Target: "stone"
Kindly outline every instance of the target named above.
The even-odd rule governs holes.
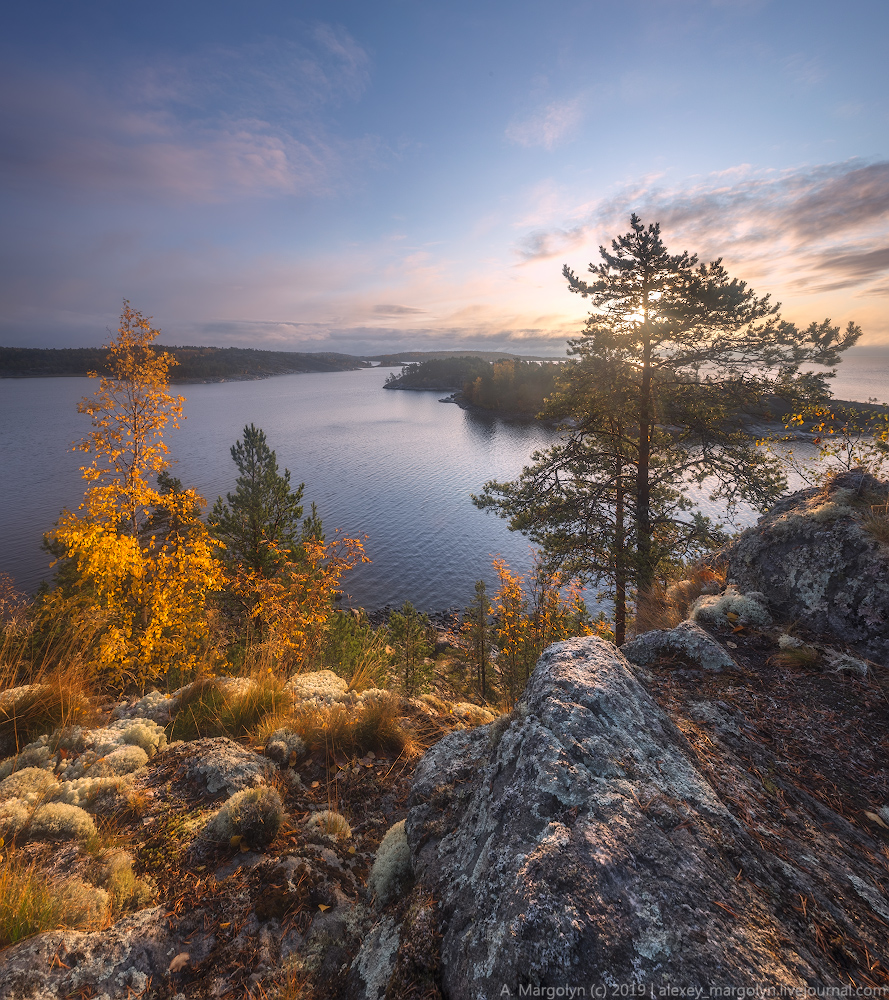
[[[804,490],[779,503],[723,551],[728,563],[728,578],[741,589],[764,592],[774,614],[787,622],[794,621],[814,634],[845,642],[866,657],[889,666],[889,549],[866,531],[861,519],[870,509],[866,499],[886,499],[889,486],[856,470],[835,477],[825,488]]]
[[[640,666],[647,666],[664,655],[677,656],[706,670],[717,672],[728,669],[737,669],[734,660],[706,631],[694,622],[687,621],[669,630],[652,630],[625,642],[619,649],[630,662]]]
[[[806,928],[784,901],[808,892],[829,900],[838,932],[866,938],[873,960],[889,961],[877,918],[889,901],[872,881],[854,872],[857,862],[825,855],[799,868],[766,851],[726,807],[698,768],[695,751],[637,680],[627,659],[611,643],[591,636],[558,643],[543,652],[518,709],[495,726],[452,732],[429,750],[416,769],[405,826],[417,891],[436,900],[441,940],[441,989],[450,1000],[480,1000],[502,996],[555,996],[558,989],[643,983],[650,989],[757,985],[764,990],[843,985],[840,968],[818,953]],[[384,974],[396,965],[393,955],[401,930],[386,909],[352,967],[352,996],[380,998]],[[845,820],[820,806],[825,821],[854,835]],[[863,920],[850,910],[850,887],[871,918]]]
[[[46,932],[7,948],[0,963],[0,995],[9,1000],[41,1000],[46,997],[65,997],[90,987],[94,992],[88,995],[105,995],[111,1000],[124,1000],[134,995],[134,987],[151,979],[156,987],[168,979],[169,953],[175,954],[180,949],[164,918],[166,907],[154,907],[125,918],[106,930],[97,932],[61,931]]]
[[[236,792],[269,783],[277,772],[277,767],[272,761],[240,745],[227,737],[212,737],[173,745],[153,759],[145,770],[146,774],[145,783],[149,788],[170,781],[174,791],[190,800],[229,798]]]

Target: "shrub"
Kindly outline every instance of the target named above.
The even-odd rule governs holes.
[[[215,814],[205,828],[205,836],[219,844],[230,844],[235,837],[254,848],[265,848],[272,842],[277,834],[284,816],[283,805],[277,790],[264,786],[235,792]]]
[[[352,830],[346,818],[336,811],[324,810],[313,814],[307,821],[307,826],[316,829],[322,834],[335,839],[349,839],[352,835]]]
[[[399,893],[404,891],[411,879],[412,875],[410,852],[405,829],[405,821],[401,820],[388,830],[379,847],[368,880],[368,888],[375,897],[378,905],[382,906]]]
[[[0,859],[0,933],[1,948],[37,933],[62,927],[69,927],[84,930],[97,929],[104,923],[108,907],[108,897],[106,893],[77,879],[48,879],[45,873],[36,871],[34,864],[28,865],[20,861],[14,853],[6,852]]]

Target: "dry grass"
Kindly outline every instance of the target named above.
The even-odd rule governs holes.
[[[300,736],[310,753],[321,752],[332,758],[338,754],[361,755],[372,749],[376,753],[415,756],[418,750],[413,738],[400,722],[398,700],[389,695],[354,707],[337,704],[328,706],[315,703],[300,706],[284,724]]]
[[[338,812],[328,809],[314,814],[307,820],[307,825],[321,833],[339,839],[349,839],[352,835],[351,827],[346,818]]]
[[[242,740],[247,738],[268,719],[280,719],[291,703],[291,697],[284,689],[284,682],[274,674],[266,673],[251,677],[249,687],[236,693],[229,693],[217,678],[202,678],[192,683],[181,695],[179,711],[169,728],[170,740],[189,740],[223,735]]]
[[[768,662],[777,666],[790,667],[803,667],[816,665],[820,659],[819,653],[811,646],[804,645],[796,648],[788,648],[768,658]]]
[[[0,947],[4,947],[34,934],[61,927],[88,930],[99,929],[105,923],[107,906],[95,889],[76,879],[48,879],[45,873],[37,871],[34,864],[27,865],[12,851],[7,851],[0,858]]]
[[[862,528],[883,544],[889,544],[889,504],[871,504],[869,513],[862,519]]]
[[[369,688],[376,686],[389,661],[385,637],[382,630],[378,632],[371,632],[363,637],[360,649],[355,656],[355,661],[349,682],[348,690],[359,693]]]
[[[11,697],[12,684],[3,684],[4,677],[0,676],[0,758],[15,754],[38,736],[68,726],[94,724],[99,718],[94,691],[84,668],[75,665],[69,670],[56,668],[31,680],[29,686],[15,697]]]
[[[697,567],[689,571],[683,579],[665,584],[657,580],[647,592],[638,594],[634,630],[638,634],[657,629],[672,629],[687,619],[691,605],[704,591],[705,585],[713,583],[724,584],[727,568],[723,565]]]

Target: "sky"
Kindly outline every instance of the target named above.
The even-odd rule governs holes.
[[[889,5],[883,0],[545,0],[347,0],[153,1],[32,2],[5,5],[0,21],[0,345],[41,347],[94,346],[106,342],[125,298],[163,330],[161,342],[368,354],[411,349],[491,349],[563,355],[566,339],[580,333],[588,306],[565,288],[562,265],[583,273],[602,245],[628,229],[631,212],[658,223],[669,251],[723,259],[730,273],[783,304],[783,316],[800,324],[823,319],[861,324],[864,344],[889,344]]]

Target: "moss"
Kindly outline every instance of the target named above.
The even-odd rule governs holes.
[[[352,830],[346,818],[336,811],[324,810],[314,813],[307,821],[307,827],[315,829],[325,835],[335,839],[349,839],[352,835]]]
[[[265,745],[265,755],[282,766],[291,766],[306,756],[306,745],[299,735],[292,730],[285,727],[276,730],[268,738]]]
[[[323,670],[315,672],[293,675],[284,687],[296,698],[300,700],[315,700],[328,704],[338,701],[348,693],[348,682],[330,670]]]
[[[96,834],[95,824],[91,816],[80,807],[63,803],[52,802],[38,807],[32,816],[26,834],[32,838],[61,839],[85,839]]]
[[[48,745],[49,736],[42,736],[38,740],[24,748],[21,752],[6,759],[0,765],[0,780],[5,778],[16,771],[31,767],[49,767],[52,754]]]
[[[58,782],[50,771],[35,767],[29,767],[17,771],[0,782],[0,801],[14,798],[27,800],[30,804],[34,805],[48,793],[58,786]]]
[[[90,810],[96,809],[102,801],[115,800],[128,790],[129,783],[126,777],[107,776],[87,777],[58,783],[48,798],[54,801]]]
[[[229,798],[211,819],[204,830],[205,836],[216,843],[229,845],[234,837],[253,848],[265,848],[272,842],[277,834],[284,816],[283,805],[277,790],[264,786],[239,791]]]
[[[704,595],[698,598],[692,607],[690,618],[694,621],[713,626],[726,626],[732,624],[737,624],[758,627],[766,627],[771,624],[771,617],[766,609],[766,601],[765,596],[757,592],[742,594],[733,586],[729,586],[721,595],[715,596]]]
[[[410,883],[412,876],[410,852],[405,829],[405,821],[402,820],[389,829],[379,847],[368,881],[368,889],[376,897],[377,905],[382,906],[397,895],[402,893]]]
[[[485,725],[495,721],[497,715],[485,708],[471,703],[462,702],[454,704],[452,714],[471,726],[476,726]]]
[[[99,759],[90,771],[90,776],[103,777],[113,777],[131,774],[148,763],[149,756],[142,747],[134,745],[125,745]]]
[[[25,828],[32,814],[32,809],[23,800],[15,798],[0,802],[0,836],[7,840],[16,836]]]
[[[127,745],[141,748],[146,754],[149,759],[166,746],[167,740],[165,730],[152,721],[146,720],[137,720],[121,730],[121,742]]]

